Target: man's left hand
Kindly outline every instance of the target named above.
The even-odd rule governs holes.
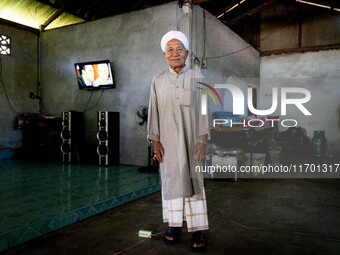
[[[197,162],[198,160],[198,162],[202,163],[205,157],[206,149],[206,144],[199,142],[195,145],[195,158]]]

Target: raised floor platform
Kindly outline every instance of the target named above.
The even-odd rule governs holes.
[[[101,166],[74,164],[21,162],[10,160],[0,160],[0,167],[0,252],[19,244],[38,237],[81,220],[160,190],[159,177],[157,173],[139,173],[137,167],[127,166]]]

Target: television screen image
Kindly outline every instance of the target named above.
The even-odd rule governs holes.
[[[96,61],[77,63],[74,64],[78,83],[79,89],[88,90],[115,88],[114,77],[113,78],[110,62],[109,60],[99,60],[101,61]]]

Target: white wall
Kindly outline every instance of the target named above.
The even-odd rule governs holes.
[[[317,130],[324,130],[328,143],[328,152],[335,154],[340,155],[340,99],[340,50],[330,50],[324,51],[284,55],[275,55],[261,58],[260,106],[262,110],[271,107],[272,93],[272,87],[288,87],[301,87],[310,91],[311,95],[311,99],[305,106],[312,114],[312,116],[306,116],[299,110],[295,106],[287,107],[287,116],[280,116],[281,119],[293,119],[297,120],[300,127],[305,128],[309,137],[313,138],[313,132]],[[274,114],[280,115],[280,107]],[[287,130],[280,126],[281,131]]]

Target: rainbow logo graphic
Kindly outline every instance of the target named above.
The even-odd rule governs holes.
[[[210,89],[211,90],[209,90],[205,88],[197,88],[200,89],[207,94],[208,94],[213,101],[215,105],[217,104],[216,100],[213,94],[212,95],[212,91],[216,96],[222,107],[223,103],[219,94],[213,86],[212,88],[212,86],[202,82],[197,82],[200,84]]]
[[[209,95],[209,96],[213,101],[216,106],[217,104],[217,103],[216,99],[217,98],[221,106],[223,105],[223,103],[219,94],[213,86],[212,88],[212,86],[202,82],[196,82],[198,83],[206,87],[206,88],[199,87],[197,88],[201,90],[206,94],[202,94],[202,107],[201,111],[203,115],[206,115],[207,113],[207,96],[205,95]],[[216,98],[215,97],[216,95]]]

